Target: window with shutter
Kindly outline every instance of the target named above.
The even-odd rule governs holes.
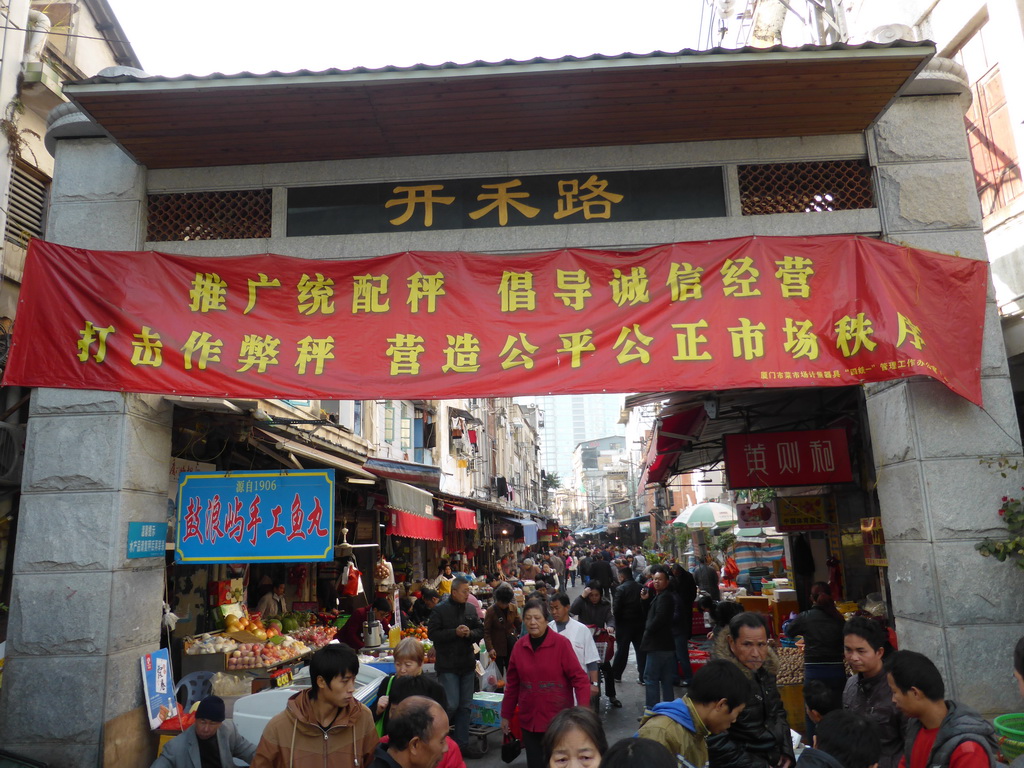
[[[32,237],[43,238],[50,180],[42,173],[28,165],[18,162],[15,166],[11,177],[10,198],[5,232],[5,236],[8,241],[25,246]]]
[[[966,70],[970,81],[973,99],[965,118],[976,184],[984,216],[988,216],[1006,207],[1024,191],[1019,161],[999,63],[994,58],[986,39],[986,28],[984,24],[959,48],[954,57]]]

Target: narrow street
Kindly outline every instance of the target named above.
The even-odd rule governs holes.
[[[609,746],[623,738],[631,736],[637,731],[638,719],[644,710],[644,687],[639,685],[635,659],[631,650],[629,663],[624,674],[623,681],[617,685],[616,694],[623,705],[621,709],[611,707],[606,697],[602,696],[602,705],[600,715],[606,734]],[[506,765],[501,759],[501,747],[502,739],[500,734],[492,734],[489,738],[489,749],[482,759],[466,760],[468,768],[499,768]],[[518,758],[510,765],[514,768],[526,768],[526,755],[523,751]],[[574,599],[582,593],[582,586],[567,589],[570,598]],[[683,689],[676,689],[677,693]]]

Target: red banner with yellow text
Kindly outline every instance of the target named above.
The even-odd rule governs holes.
[[[312,260],[268,254],[242,257],[193,257],[150,252],[93,252],[35,240],[30,245],[5,384],[206,396],[303,399],[451,398],[538,394],[850,385],[926,374],[980,405],[980,362],[988,264],[851,236],[746,238],[662,245],[634,252],[570,249],[525,255],[490,255],[454,252],[409,252],[364,259]]]

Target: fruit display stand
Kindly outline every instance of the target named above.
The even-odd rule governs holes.
[[[253,694],[268,687],[288,685],[293,672],[305,664],[310,655],[333,639],[337,629],[333,627],[307,627],[286,635],[279,635],[266,642],[259,640],[257,636],[243,630],[213,633],[186,639],[182,665],[182,676],[198,671],[223,672],[251,677]]]

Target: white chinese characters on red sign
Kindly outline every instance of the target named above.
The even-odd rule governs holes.
[[[852,477],[847,434],[843,429],[816,430],[728,435],[725,439],[725,459],[730,488],[785,487],[850,482]]]

